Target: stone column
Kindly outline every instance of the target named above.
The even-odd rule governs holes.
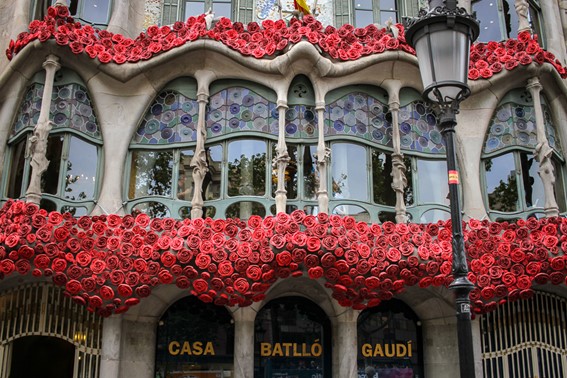
[[[324,133],[324,114],[325,106],[324,102],[318,102],[315,107],[318,117],[318,142],[316,155],[317,157],[317,165],[319,177],[319,187],[317,193],[319,212],[328,213],[329,211],[329,199],[327,183],[327,169],[330,157],[330,149],[325,146]]]
[[[43,65],[46,72],[45,82],[42,97],[42,102],[38,122],[34,129],[33,133],[28,140],[26,152],[26,158],[31,158],[30,165],[32,169],[30,177],[30,182],[26,194],[26,201],[30,203],[34,203],[39,205],[41,198],[41,176],[47,169],[49,165],[49,161],[46,157],[48,137],[53,125],[49,118],[55,73],[60,68],[59,57],[52,55],[48,55]]]
[[[533,77],[528,80],[527,88],[533,99],[536,121],[537,144],[534,151],[534,155],[539,164],[538,174],[540,175],[544,188],[545,198],[544,211],[547,217],[559,216],[559,211],[555,196],[554,188],[556,178],[552,158],[553,150],[549,145],[546,134],[543,112],[540,95],[542,87],[538,77]]]
[[[422,324],[424,371],[424,376],[429,377],[460,377],[457,334],[456,321],[456,317],[452,316],[428,320],[422,320]]]
[[[559,14],[561,22],[563,33],[564,40],[564,44],[567,44],[567,0],[559,0]]]
[[[234,378],[249,378],[254,376],[254,324],[257,311],[251,306],[247,307],[237,308],[232,313],[235,323],[235,342],[238,346],[234,348]]]
[[[565,14],[565,5],[562,0],[560,2],[562,7],[561,12],[557,1],[540,1],[543,20],[541,20],[541,25],[544,30],[545,38],[547,43],[546,50],[553,53],[560,61],[565,62],[566,57],[565,52],[565,36],[564,28],[565,26],[562,27],[562,18],[561,14]]]
[[[100,377],[115,378],[120,378],[120,354],[122,330],[122,315],[114,315],[104,319],[103,323],[102,338],[101,364],[100,367]]]
[[[122,322],[122,343],[125,347],[120,350],[120,374],[116,377],[125,378],[133,377],[140,378],[155,378],[155,360],[157,329],[159,317],[149,316],[145,316],[132,319],[124,318]],[[108,377],[101,373],[100,377]],[[111,378],[115,377],[107,376]]]
[[[273,159],[272,163],[277,172],[277,189],[275,195],[276,209],[276,213],[285,212],[287,197],[287,192],[285,188],[285,171],[289,163],[290,159],[285,139],[285,130],[286,122],[285,115],[288,108],[286,100],[278,100],[277,104],[279,117],[279,124],[278,143],[276,149],[276,155]]]
[[[348,308],[336,318],[338,322],[333,342],[333,378],[358,378],[357,367],[357,321],[360,311]]]
[[[407,179],[405,175],[407,169],[404,164],[403,155],[401,151],[401,146],[399,130],[399,111],[400,105],[398,95],[398,93],[390,93],[389,109],[392,115],[392,141],[394,151],[392,155],[392,170],[391,175],[393,179],[392,184],[392,188],[396,194],[396,203],[395,207],[396,211],[396,223],[406,223],[408,219],[406,212],[406,207],[404,199],[404,191],[407,186]]]
[[[205,176],[209,170],[208,167],[205,148],[206,134],[205,121],[206,106],[208,102],[208,94],[204,93],[199,93],[197,99],[199,108],[198,113],[198,117],[196,145],[195,153],[191,161],[190,165],[193,169],[193,174],[192,172],[194,191],[192,200],[191,217],[193,219],[203,217],[203,208],[204,202],[202,190],[202,186]]]

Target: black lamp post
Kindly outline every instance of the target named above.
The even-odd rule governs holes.
[[[444,139],[446,147],[453,243],[452,248],[453,261],[452,266],[453,281],[449,287],[455,292],[457,319],[460,378],[474,378],[475,376],[469,295],[474,286],[467,278],[468,270],[464,245],[461,210],[458,193],[459,177],[454,146],[454,135],[458,110],[460,102],[470,95],[470,90],[467,84],[470,44],[479,36],[479,25],[474,16],[468,14],[465,9],[457,7],[457,0],[429,0],[430,11],[421,10],[418,18],[408,20],[408,28],[405,39],[415,48],[424,88],[424,97],[438,108],[439,127]]]

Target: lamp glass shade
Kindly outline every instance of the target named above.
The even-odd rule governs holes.
[[[424,93],[431,102],[443,102],[456,99],[463,90],[467,90],[467,82],[469,63],[470,35],[465,31],[458,28],[447,28],[446,22],[429,25],[426,31],[419,36],[414,41],[424,88]]]

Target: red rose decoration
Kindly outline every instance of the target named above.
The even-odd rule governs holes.
[[[114,298],[115,294],[114,295],[114,290],[110,287],[105,285],[100,288],[99,293],[102,299],[105,300],[109,300]]]

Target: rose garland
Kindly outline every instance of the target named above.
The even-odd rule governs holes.
[[[335,299],[343,306],[359,309],[375,306],[410,287],[447,286],[451,281],[451,221],[432,224],[395,224],[388,221],[381,225],[356,222],[354,217],[322,214],[308,215],[301,211],[262,218],[254,215],[246,222],[239,219],[151,219],[146,214],[120,216],[112,215],[72,217],[69,213],[47,212],[36,205],[10,200],[0,210],[0,278],[16,273],[38,277],[49,277],[77,302],[103,316],[124,312],[150,294],[153,287],[165,284],[174,284],[209,304],[246,306],[264,299],[266,292],[276,280],[306,275],[310,278],[323,280]],[[499,303],[533,296],[532,285],[550,283],[557,285],[565,282],[567,271],[563,251],[567,246],[567,220],[562,218],[546,218],[508,223],[495,223],[471,220],[465,227],[466,247],[470,269],[469,278],[476,286],[470,295],[475,313],[491,312]]]
[[[361,29],[346,23],[338,29],[332,26],[325,27],[311,15],[306,15],[302,19],[292,18],[287,26],[284,20],[264,20],[260,25],[253,21],[245,25],[222,17],[209,31],[204,15],[189,18],[186,22],[176,22],[171,26],[152,26],[134,39],[129,38],[74,21],[66,6],[48,7],[48,13],[43,20],[34,20],[29,25],[29,31],[21,33],[15,41],[11,40],[6,53],[9,60],[28,44],[37,39],[43,42],[53,38],[59,45],[68,46],[74,54],[86,53],[90,58],[96,58],[102,63],[115,63],[136,62],[149,59],[158,54],[201,38],[206,38],[220,42],[243,55],[258,58],[270,58],[283,53],[288,46],[303,40],[310,42],[331,58],[343,61],[356,60],[362,57],[381,53],[387,50],[402,51],[415,55],[414,49],[406,42],[403,25],[399,24],[392,26],[398,30],[378,29],[373,23]],[[471,68],[468,79],[473,80],[490,77],[504,68],[511,70],[520,64],[525,65],[534,61],[539,64],[551,63],[563,78],[567,78],[567,71],[552,54],[543,50],[537,42],[537,36],[533,37],[525,31],[516,40],[512,39],[502,43],[491,42],[487,45],[480,43],[471,47]]]

